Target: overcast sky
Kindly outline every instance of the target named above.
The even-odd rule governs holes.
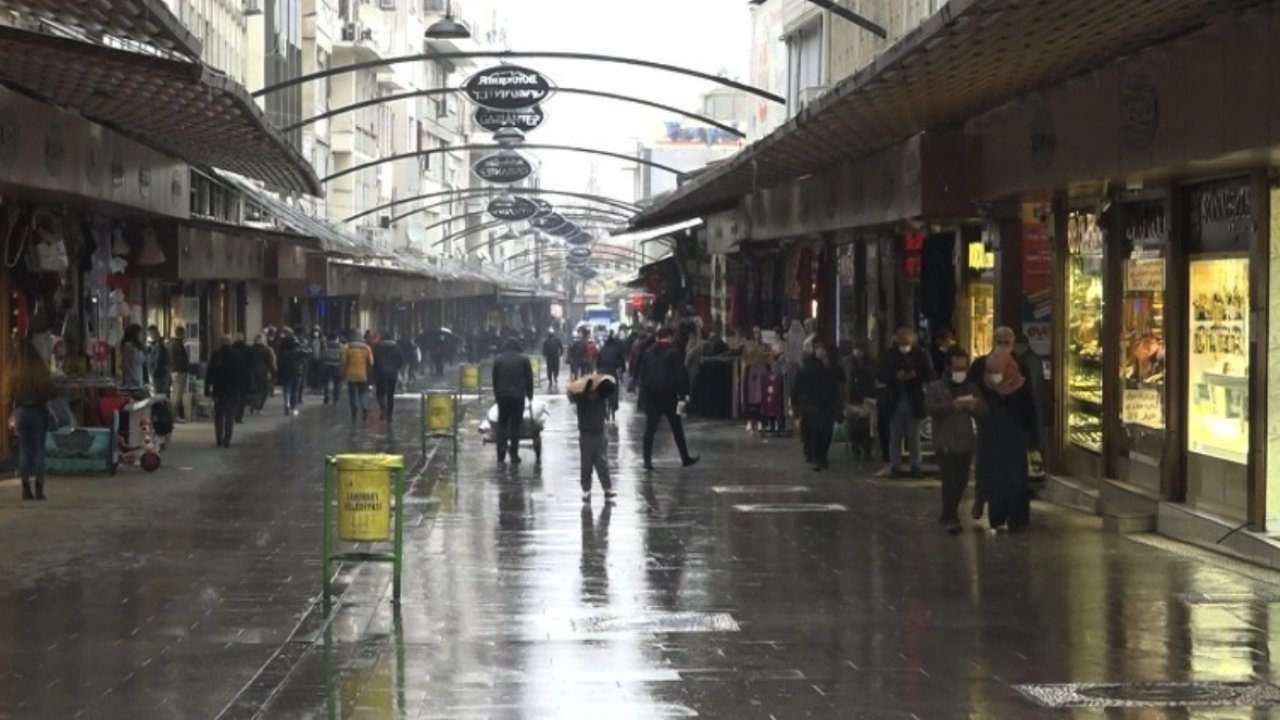
[[[568,51],[618,55],[673,64],[741,80],[747,79],[750,38],[750,10],[746,0],[473,0],[467,14],[488,4],[505,18],[511,49],[525,51]],[[638,140],[656,140],[664,120],[673,119],[662,111],[610,100],[560,94],[546,104],[547,122],[530,136],[530,142],[579,145],[631,154]],[[544,73],[558,86],[585,88],[632,95],[693,111],[699,110],[699,96],[716,86],[712,83],[669,73],[614,64],[542,60],[518,61]],[[632,199],[632,177],[621,161],[572,153],[546,151],[533,153],[543,162],[542,183],[545,188],[583,191],[594,162],[602,192],[626,200]]]

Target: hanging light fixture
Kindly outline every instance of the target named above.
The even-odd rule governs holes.
[[[468,27],[463,23],[454,19],[452,15],[451,0],[449,0],[446,9],[445,17],[437,21],[428,27],[425,33],[426,39],[449,40],[467,39],[471,37],[471,33]]]

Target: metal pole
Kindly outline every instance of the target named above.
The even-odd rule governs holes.
[[[324,490],[324,498],[322,518],[323,526],[322,557],[323,586],[324,602],[327,610],[330,601],[331,589],[332,517],[333,489],[336,468],[335,459],[331,456],[326,459]]]
[[[404,482],[405,470],[401,462],[401,467],[394,470],[395,488],[395,544],[393,560],[393,600],[398,603],[401,596],[401,581],[403,562],[404,493]]]

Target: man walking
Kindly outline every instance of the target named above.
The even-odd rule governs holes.
[[[206,374],[204,395],[214,399],[214,415],[216,442],[218,447],[230,447],[235,421],[235,407],[241,396],[240,391],[245,381],[241,372],[241,366],[232,347],[232,338],[228,335],[222,337],[219,348],[210,359]]]
[[[617,394],[617,384],[613,375],[595,374],[580,379],[569,386],[569,398],[577,407],[580,453],[580,479],[584,502],[590,502],[593,468],[598,477],[607,501],[611,501],[617,496],[612,487],[607,457],[608,445],[605,423],[610,398]]]
[[[496,435],[498,462],[503,464],[508,453],[514,466],[520,464],[518,452],[521,426],[526,400],[531,403],[534,395],[534,383],[531,363],[528,358],[520,353],[517,341],[510,339],[505,342],[503,352],[495,359],[492,372],[492,382],[499,412],[498,426]]]
[[[389,424],[393,418],[395,397],[399,376],[406,364],[406,359],[399,344],[391,336],[381,340],[373,349],[376,399],[382,419]]]
[[[185,327],[180,325],[175,328],[175,335],[168,349],[173,376],[173,390],[175,417],[177,422],[186,422],[194,419],[194,410],[189,385],[190,362],[189,355],[185,342]]]
[[[886,398],[891,408],[889,459],[888,474],[892,477],[902,477],[901,462],[904,440],[909,457],[911,478],[922,477],[919,429],[921,419],[925,417],[924,386],[932,380],[931,364],[925,352],[918,347],[916,333],[909,328],[900,328],[895,335],[895,347],[885,354],[882,367],[882,380],[887,387]]]
[[[358,331],[352,331],[351,340],[345,347],[343,366],[344,376],[348,389],[352,423],[356,420],[358,409],[363,420],[368,420],[368,406],[369,378],[373,371],[374,359],[372,351],[368,345],[362,341]]]
[[[564,346],[557,333],[549,332],[542,346],[542,352],[546,366],[549,388],[554,388],[558,383],[562,356],[564,355]]]
[[[813,354],[805,357],[792,394],[792,401],[806,431],[803,438],[805,456],[815,471],[826,471],[829,467],[828,456],[833,434],[833,428],[841,408],[840,379],[839,370],[832,367],[825,339],[818,337],[812,342]]]
[[[343,365],[344,347],[337,332],[331,332],[324,340],[323,347],[321,351],[321,367],[324,398],[324,404],[329,405],[331,398],[335,407],[339,404],[340,388],[343,377]]]
[[[301,397],[301,387],[303,370],[301,361],[302,353],[301,346],[291,330],[287,327],[282,327],[280,333],[280,340],[276,349],[277,361],[277,376],[280,381],[284,398],[284,415],[297,415]]]
[[[663,416],[667,419],[684,467],[691,467],[700,459],[689,454],[680,416],[677,411],[680,398],[688,395],[688,378],[682,355],[673,345],[674,334],[668,326],[658,330],[656,342],[646,351],[641,363],[640,392],[640,403],[646,414],[646,424],[643,439],[644,470],[653,471],[652,450],[658,425]]]

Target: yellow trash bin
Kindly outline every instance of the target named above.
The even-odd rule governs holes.
[[[393,473],[404,468],[404,456],[376,455],[339,455],[334,458],[337,472],[338,510],[338,533],[341,540],[348,542],[383,542],[392,540]]]
[[[428,392],[427,397],[426,419],[428,432],[453,432],[455,423],[455,401],[452,393],[438,392]]]
[[[467,364],[462,366],[460,372],[460,385],[463,390],[479,390],[480,386],[480,368],[476,365]]]
[[[542,358],[535,355],[530,357],[530,361],[533,374],[536,382],[537,378],[541,375],[541,366]]]

